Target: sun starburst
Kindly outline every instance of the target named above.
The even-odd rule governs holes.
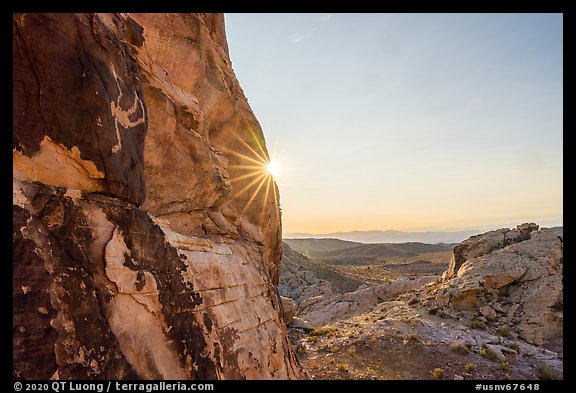
[[[278,195],[275,183],[275,179],[280,175],[280,168],[278,163],[271,161],[263,143],[253,129],[249,127],[249,139],[241,138],[234,133],[235,143],[225,150],[228,154],[231,162],[229,168],[232,175],[230,180],[233,184],[235,197],[240,200],[246,200],[240,214],[246,213],[255,199],[261,194],[263,194],[263,201],[265,206],[268,202],[269,195],[273,197],[275,206],[279,205]]]

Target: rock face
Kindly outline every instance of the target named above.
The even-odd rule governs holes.
[[[307,257],[292,249],[288,244],[284,243],[283,247],[282,262],[280,270],[281,279],[278,286],[278,290],[281,295],[292,299],[297,303],[303,302],[310,298],[316,297],[322,295],[331,296],[334,291],[331,283],[324,279],[319,278],[315,271],[316,264]]]
[[[531,223],[519,225],[516,229],[501,229],[471,237],[454,248],[452,259],[448,270],[444,273],[442,281],[436,289],[436,299],[442,305],[459,310],[476,311],[492,324],[517,332],[521,338],[533,344],[550,346],[554,348],[562,345],[563,333],[563,232],[557,228],[553,230],[546,228],[539,229],[538,225]]]
[[[276,184],[263,173],[268,158],[262,131],[235,78],[228,54],[222,14],[13,14],[13,167],[13,375],[25,379],[216,379],[305,378],[293,355],[281,317],[280,302],[276,289],[281,251],[281,225]]]

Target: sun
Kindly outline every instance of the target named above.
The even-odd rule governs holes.
[[[273,162],[271,162],[267,164],[266,169],[269,174],[273,177],[276,178],[280,173],[280,168],[277,163]]]

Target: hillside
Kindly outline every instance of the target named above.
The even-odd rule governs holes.
[[[385,263],[392,257],[405,258],[414,257],[423,254],[452,251],[454,244],[430,244],[415,242],[401,243],[396,244],[392,243],[384,244],[365,244],[349,248],[337,250],[320,252],[316,252],[315,256],[329,263],[342,264],[358,264]]]
[[[280,294],[291,298],[298,301],[325,293],[342,293],[354,291],[360,287],[365,282],[352,276],[347,275],[336,269],[319,261],[314,260],[307,257],[294,250],[285,242],[283,245],[283,251],[280,270],[280,280],[278,289]]]
[[[302,327],[302,321],[308,323],[309,329],[289,327],[289,335],[295,347],[299,361],[314,379],[401,379],[506,380],[563,379],[563,304],[562,300],[563,240],[563,227],[539,229],[536,224],[523,224],[514,229],[505,228],[471,237],[452,249],[451,261],[443,275],[421,276],[416,279],[400,278],[341,294],[326,292],[299,302],[297,315]]]
[[[322,254],[322,253],[350,248],[362,245],[362,243],[342,240],[334,238],[329,238],[321,239],[315,238],[293,239],[288,239],[284,238],[283,242],[295,250],[304,255],[314,257]]]
[[[345,241],[338,239],[284,239],[284,243],[289,245],[295,250],[302,254],[333,265],[360,265],[419,262],[420,264],[428,262],[448,262],[450,252],[455,244],[440,243],[436,244],[430,244],[418,242],[396,243],[366,244]]]

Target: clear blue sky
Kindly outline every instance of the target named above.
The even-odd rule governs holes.
[[[283,171],[278,175],[284,232],[325,233],[335,231],[387,229],[409,230],[475,228],[534,221],[546,225],[562,225],[563,183],[563,22],[561,14],[225,14],[226,26],[232,65],[264,132],[272,159]]]

